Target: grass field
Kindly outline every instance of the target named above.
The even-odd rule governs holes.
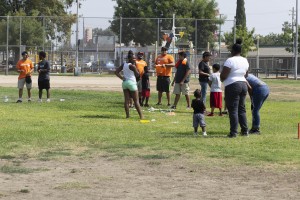
[[[297,138],[298,123],[300,123],[300,86],[299,81],[285,80],[266,80],[271,89],[271,94],[261,111],[261,135],[251,135],[247,138],[239,137],[233,139],[225,138],[229,131],[229,121],[228,116],[206,118],[208,138],[193,137],[192,118],[192,110],[185,110],[185,100],[181,99],[174,116],[170,115],[166,112],[150,112],[143,107],[145,118],[151,120],[150,123],[140,123],[136,111],[131,109],[131,118],[126,120],[123,105],[123,94],[118,92],[59,90],[52,90],[52,103],[37,103],[37,102],[17,104],[12,101],[17,95],[17,88],[0,88],[2,98],[7,95],[10,99],[9,103],[0,102],[0,158],[6,160],[22,159],[32,158],[42,160],[49,160],[68,156],[89,157],[98,153],[105,154],[109,157],[114,158],[132,157],[146,159],[188,159],[196,163],[201,162],[208,166],[213,165],[229,166],[234,165],[238,166],[242,165],[268,167],[284,170],[291,169],[300,169],[300,142]],[[249,128],[251,125],[250,104],[248,99],[247,105]],[[152,92],[150,104],[155,104],[157,97],[156,92]],[[5,166],[0,166],[3,173],[10,170]],[[38,96],[35,89],[32,96]],[[59,101],[62,97],[66,101]],[[167,108],[165,105],[160,108]]]

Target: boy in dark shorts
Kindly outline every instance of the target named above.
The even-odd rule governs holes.
[[[149,102],[150,92],[150,88],[149,73],[148,68],[146,65],[144,68],[144,72],[142,78],[142,98],[141,102],[142,104],[140,105],[143,105],[145,99],[146,100],[144,105],[145,107],[149,107],[148,100]]]
[[[204,113],[206,109],[204,103],[201,98],[201,90],[197,89],[194,91],[194,95],[195,99],[192,100],[192,102],[191,106],[193,109],[194,110],[193,119],[194,135],[197,136],[198,136],[198,126],[200,125],[201,129],[202,127],[202,132],[203,136],[207,136],[206,129],[206,124],[204,119],[205,117]]]
[[[39,96],[39,102],[42,102],[42,97],[43,89],[46,89],[47,93],[47,102],[50,102],[50,74],[49,76],[50,70],[50,66],[49,62],[44,58],[46,58],[46,54],[44,51],[40,51],[42,52],[39,52],[39,57],[40,61],[38,65],[38,69],[37,70],[39,74],[38,77]]]

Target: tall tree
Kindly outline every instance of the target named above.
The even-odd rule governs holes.
[[[244,0],[237,0],[236,15],[236,24],[237,28],[246,28],[246,19],[245,8],[245,4]]]
[[[217,19],[215,14],[217,5],[215,0],[163,0],[165,1],[157,0],[115,0],[117,4],[115,8],[114,19],[111,23],[111,28],[115,33],[116,35],[120,35],[120,22],[122,22],[122,42],[127,44],[132,40],[144,46],[153,44],[157,39],[161,37],[164,31],[165,30],[172,30],[172,22],[173,13],[176,13],[176,18],[175,27],[185,27],[184,31],[186,35],[190,34],[193,41],[195,42],[195,19],[206,19],[197,21],[198,45],[197,43],[198,48],[202,47],[206,47],[207,42],[211,42],[213,38],[213,33],[217,28],[216,23]],[[177,29],[175,33],[179,33]]]
[[[243,56],[247,56],[248,53],[252,46],[254,46],[254,34],[255,30],[253,29],[250,31],[248,31],[246,24],[245,4],[244,1],[245,0],[237,0],[236,17],[236,38],[238,38],[242,39],[243,43],[242,44],[242,54]],[[231,32],[229,32],[224,34],[225,38],[225,41],[229,50],[231,50],[232,44],[233,46],[234,30]]]

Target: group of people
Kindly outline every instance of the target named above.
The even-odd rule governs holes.
[[[28,52],[24,51],[21,55],[22,55],[22,59],[18,61],[16,66],[17,70],[19,73],[18,79],[18,83],[19,97],[16,103],[22,103],[23,101],[23,97],[22,99],[24,86],[26,85],[28,97],[28,102],[32,101],[31,97],[32,81],[32,74],[34,71],[34,67],[32,62],[29,58]],[[46,101],[50,103],[50,75],[49,77],[50,69],[50,65],[48,61],[46,59],[46,54],[44,51],[40,51],[42,52],[39,52],[39,58],[40,62],[38,63],[37,72],[39,73],[38,78],[39,97],[38,101],[42,103],[42,97],[43,89],[45,89],[47,94],[47,98]]]
[[[161,47],[161,54],[155,59],[155,66],[157,78],[156,87],[158,94],[158,99],[157,106],[162,105],[162,96],[165,91],[167,99],[167,104],[171,109],[175,109],[180,99],[181,94],[184,95],[187,103],[187,108],[194,108],[193,120],[194,134],[198,136],[198,127],[201,127],[203,136],[207,136],[206,129],[205,116],[214,116],[214,110],[219,108],[219,115],[222,116],[222,99],[222,82],[226,91],[224,92],[225,108],[229,112],[230,130],[228,137],[233,138],[238,135],[238,127],[240,124],[242,136],[248,136],[248,134],[260,134],[260,116],[259,112],[264,102],[267,98],[269,94],[269,88],[265,83],[253,75],[248,73],[249,65],[247,59],[241,56],[242,48],[241,40],[238,40],[232,47],[232,57],[228,58],[222,67],[218,64],[212,64],[212,74],[209,65],[211,54],[205,51],[202,56],[202,60],[198,65],[200,89],[194,90],[194,98],[190,104],[189,89],[190,73],[191,71],[186,53],[182,51],[178,53],[178,61],[175,63],[173,56],[169,55],[166,47]],[[121,65],[115,72],[118,77],[123,80],[122,86],[125,100],[124,105],[126,113],[126,117],[129,118],[129,103],[132,97],[135,107],[138,112],[141,119],[143,119],[143,115],[141,111],[141,105],[149,106],[148,101],[150,94],[150,86],[147,62],[141,62],[142,58],[140,51],[136,60],[132,52],[128,52],[128,61]],[[247,121],[245,104],[247,92],[249,93],[251,101],[252,123],[252,127],[249,132]],[[210,88],[210,101],[211,113],[206,112],[206,94],[209,86]],[[170,104],[170,85],[174,86],[173,93],[175,97],[173,105]],[[176,68],[174,79],[171,82],[172,68]],[[143,105],[144,98],[148,99]],[[123,71],[123,75],[121,75],[120,71]],[[137,86],[141,84],[140,89]]]

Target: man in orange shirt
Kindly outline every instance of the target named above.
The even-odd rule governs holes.
[[[162,105],[161,101],[163,92],[167,92],[166,93],[168,104],[166,105],[170,106],[170,77],[172,73],[172,67],[176,66],[175,65],[173,56],[167,54],[167,49],[166,47],[162,47],[161,50],[161,55],[159,55],[156,59],[155,63],[156,65],[157,83],[156,88],[158,92],[158,103],[155,105]]]
[[[144,73],[144,67],[148,65],[147,64],[143,59],[144,53],[142,52],[138,52],[136,61],[135,61],[137,69],[138,69],[140,76],[140,78],[137,83],[139,95],[139,99],[140,105],[142,105],[142,101],[141,103],[142,97],[141,98],[142,92],[142,77]]]
[[[31,92],[32,84],[31,75],[34,70],[34,67],[32,61],[29,59],[27,58],[29,57],[27,52],[25,51],[23,52],[22,53],[22,59],[18,61],[16,68],[19,73],[18,81],[19,97],[19,98],[16,103],[22,103],[23,88],[26,82],[26,86],[28,95],[28,102],[31,102]]]

